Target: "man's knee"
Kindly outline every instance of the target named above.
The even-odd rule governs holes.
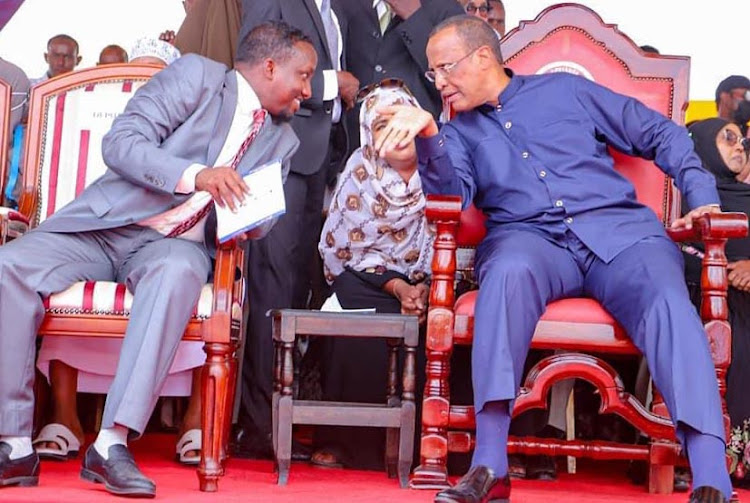
[[[533,280],[534,276],[534,266],[528,255],[525,256],[519,253],[509,253],[496,256],[489,259],[482,264],[479,273],[479,277],[480,285],[487,283],[497,285],[511,284],[516,285],[520,282],[527,282]]]

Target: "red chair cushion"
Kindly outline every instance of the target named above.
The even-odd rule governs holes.
[[[601,351],[629,354],[639,353],[623,329],[616,321],[597,301],[587,298],[570,298],[551,302],[547,307],[536,328],[531,348],[547,349]],[[470,343],[473,335],[474,313],[478,290],[474,290],[459,296],[454,307],[455,318],[454,325],[454,336],[457,343]]]

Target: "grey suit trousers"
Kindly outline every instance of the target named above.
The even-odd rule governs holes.
[[[111,427],[116,423],[127,427],[138,434],[142,433],[154,407],[180,341],[210,270],[211,260],[203,244],[185,240],[165,238],[154,230],[134,225],[107,230],[75,233],[46,233],[42,227],[0,248],[0,435],[31,436],[33,420],[33,388],[36,334],[44,316],[42,297],[65,289],[79,280],[123,282],[135,296],[114,380],[108,393],[102,424],[103,428]]]

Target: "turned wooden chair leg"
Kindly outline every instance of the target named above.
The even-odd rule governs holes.
[[[293,383],[293,342],[283,342],[280,349],[281,367],[281,387],[278,399],[275,433],[277,437],[275,442],[276,448],[276,459],[278,471],[277,485],[287,485],[291,461],[292,439],[293,407],[292,387]]]
[[[222,468],[226,465],[226,460],[230,457],[229,442],[235,398],[235,392],[237,384],[238,373],[237,349],[238,345],[232,342],[230,351],[227,357],[228,373],[229,382],[226,395],[226,404],[224,410],[224,423],[222,429],[222,449],[221,460]]]
[[[218,488],[218,481],[223,472],[221,463],[222,447],[223,440],[221,430],[224,424],[224,407],[226,406],[229,380],[227,358],[231,349],[229,343],[206,343],[204,347],[207,356],[202,375],[202,447],[201,459],[198,470],[198,475],[201,491],[208,492],[216,492]]]
[[[388,407],[400,407],[401,401],[397,395],[398,373],[398,358],[399,340],[387,339],[389,358],[388,367],[387,390],[387,403]],[[399,448],[399,442],[400,432],[398,428],[388,428],[386,431],[386,444],[385,457],[386,473],[389,478],[396,478],[398,474]]]

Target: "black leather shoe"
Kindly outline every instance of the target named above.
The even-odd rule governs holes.
[[[10,454],[12,450],[11,446],[5,442],[0,442],[0,487],[11,486],[37,486],[39,477],[40,467],[40,459],[35,451],[24,457],[12,460],[10,458]]]
[[[131,454],[125,445],[113,445],[109,447],[109,457],[106,461],[96,450],[92,444],[86,451],[80,475],[83,480],[104,484],[106,489],[112,494],[133,497],[154,498],[156,489],[155,483],[143,475],[137,467]]]
[[[557,466],[555,458],[548,456],[539,455],[535,456],[529,456],[526,467],[526,478],[547,481],[551,481],[557,479]]]
[[[273,460],[275,457],[273,450],[271,434],[261,435],[249,428],[237,426],[232,433],[230,447],[233,456],[240,458],[261,459]],[[312,450],[309,446],[304,445],[293,439],[292,442],[292,449],[291,460],[297,462],[306,462],[310,461],[312,454]]]
[[[492,470],[484,466],[475,466],[465,475],[459,481],[454,487],[439,492],[434,499],[434,503],[509,503],[511,487],[510,477],[496,478]]]
[[[707,486],[702,486],[692,491],[690,495],[688,503],[729,503],[729,500],[726,499],[721,491],[713,487]]]

